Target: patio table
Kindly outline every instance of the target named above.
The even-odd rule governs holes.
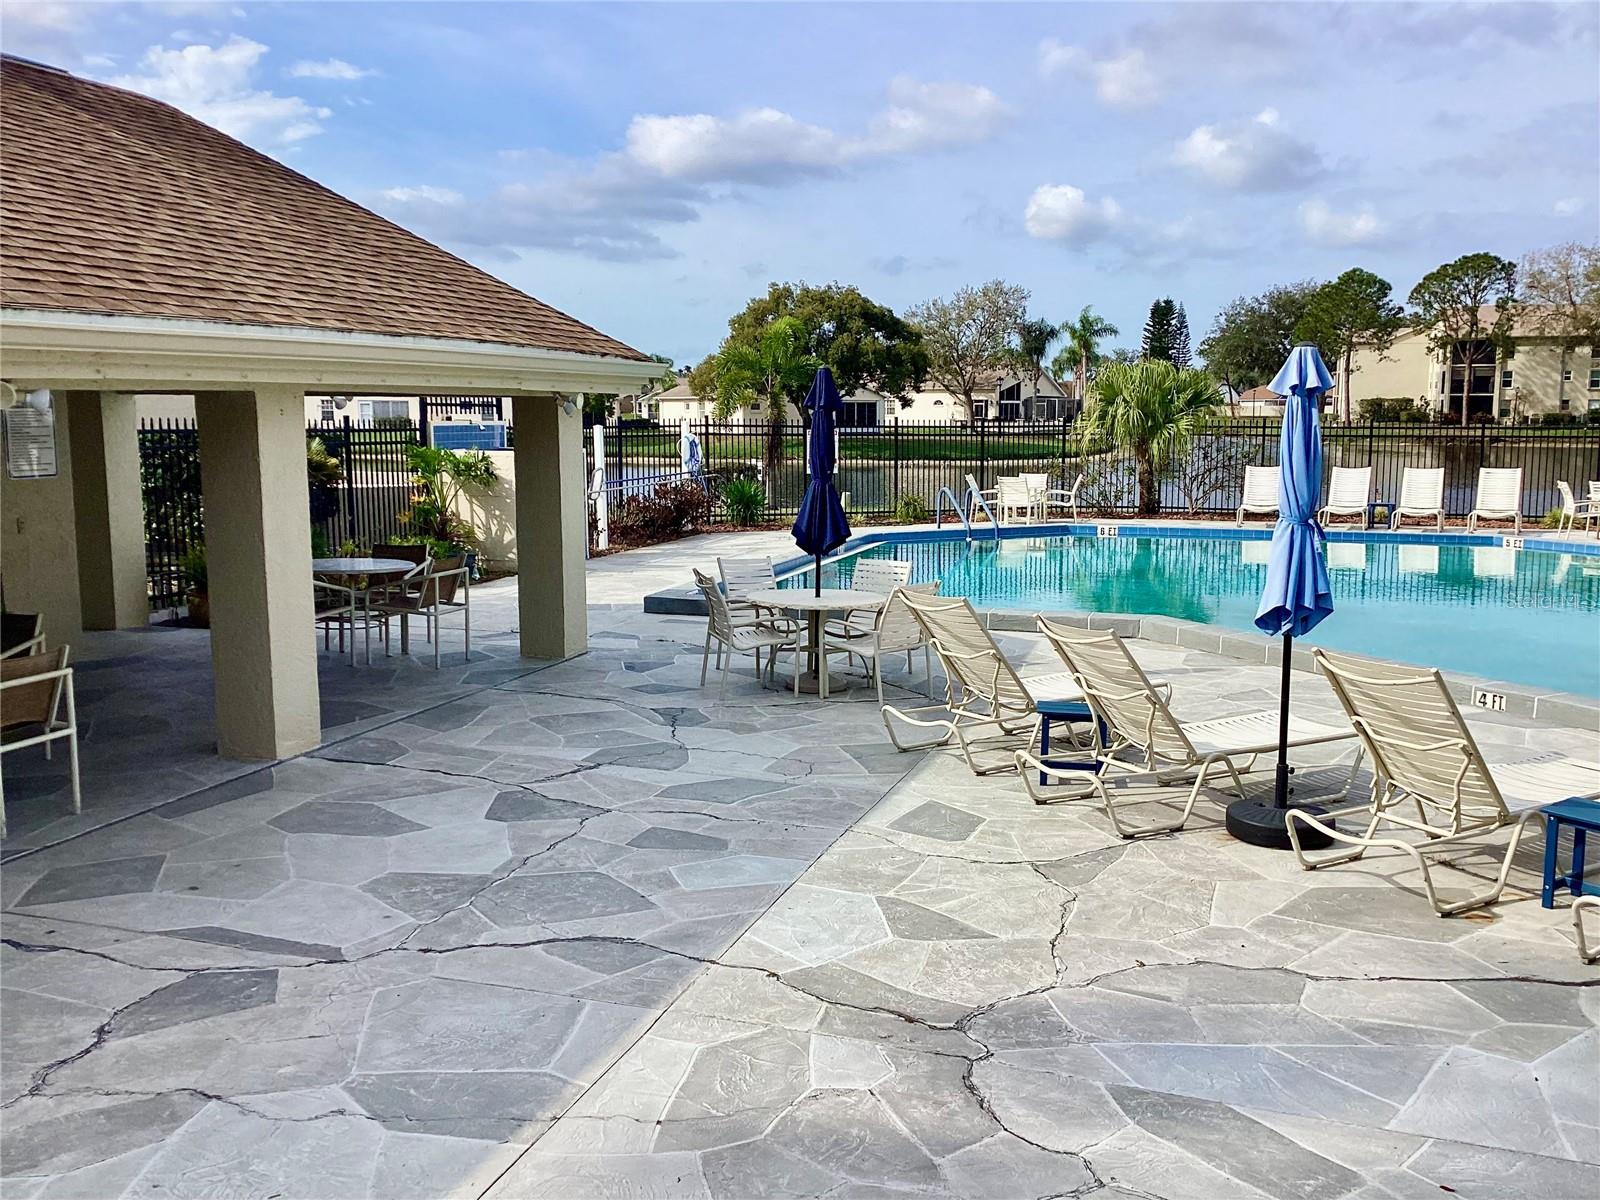
[[[315,558],[310,562],[313,576],[328,576],[352,579],[363,576],[387,581],[390,577],[401,576],[416,569],[419,564],[403,559],[354,556]],[[369,602],[372,588],[353,588],[361,599],[365,657],[370,666],[370,613]],[[353,626],[350,634],[354,638]]]
[[[804,588],[768,588],[749,591],[743,598],[756,604],[777,609],[802,612],[807,616],[805,646],[796,648],[806,652],[810,668],[802,674],[797,660],[798,690],[817,694],[823,699],[828,698],[830,690],[826,655],[822,641],[822,631],[826,615],[835,612],[847,613],[856,610],[877,611],[888,601],[884,594],[854,589],[824,588],[819,594]]]

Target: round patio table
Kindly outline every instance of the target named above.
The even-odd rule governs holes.
[[[798,690],[818,694],[823,700],[829,697],[830,689],[826,654],[822,652],[822,634],[826,613],[860,610],[876,611],[886,603],[887,595],[866,590],[825,588],[818,594],[806,588],[768,588],[749,591],[741,598],[760,606],[802,612],[807,616],[807,642],[803,648],[808,658],[809,669],[801,673],[798,660],[796,666]],[[849,690],[847,684],[837,690]]]
[[[311,565],[313,576],[336,576],[350,578],[360,576],[384,578],[406,574],[421,565],[404,559],[368,557],[327,557],[313,559]],[[370,589],[356,589],[361,600],[365,661],[371,665],[370,641]],[[352,667],[354,664],[354,650],[352,646]],[[354,631],[352,627],[351,634],[353,640]]]

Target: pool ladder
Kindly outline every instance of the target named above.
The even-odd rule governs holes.
[[[934,518],[935,527],[942,527],[942,515],[944,503],[947,497],[952,511],[959,517],[964,528],[968,543],[974,541],[975,535],[966,512],[958,502],[952,490],[947,486],[942,486],[937,494]],[[969,498],[974,499],[989,517],[992,531],[997,542],[1000,538],[999,524],[993,511],[985,500],[975,490],[969,488],[968,493]]]

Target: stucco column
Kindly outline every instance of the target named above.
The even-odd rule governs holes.
[[[82,621],[74,511],[71,427],[66,414],[67,394],[57,392],[53,398],[58,474],[53,478],[15,480],[0,466],[0,558],[5,606],[10,611],[42,614],[48,647],[79,643]]]
[[[275,759],[308,750],[320,741],[320,716],[313,622],[304,401],[301,389],[273,386],[251,392],[205,393],[196,396],[212,629],[211,637],[219,753],[233,759]]]
[[[566,413],[558,399],[548,396],[520,396],[513,398],[516,539],[519,606],[520,648],[522,656],[550,659],[566,658],[584,652],[587,642],[585,559],[587,514],[580,412]]]
[[[68,394],[67,412],[73,447],[73,482],[77,551],[83,627],[96,630],[140,627],[148,622],[148,609],[136,402],[131,394],[76,392]]]

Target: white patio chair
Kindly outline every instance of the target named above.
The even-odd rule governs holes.
[[[1561,506],[1561,511],[1557,527],[1558,531],[1571,531],[1575,526],[1576,521],[1582,519],[1586,533],[1590,524],[1600,517],[1600,499],[1577,500],[1568,481],[1560,480],[1557,485]],[[1596,485],[1591,484],[1591,492]]]
[[[0,659],[42,652],[46,648],[42,614],[7,612],[0,614]]]
[[[421,574],[407,574],[404,583],[387,589],[368,605],[368,611],[390,618],[399,617],[402,654],[409,654],[409,619],[415,616],[424,618],[424,634],[433,646],[433,668],[438,669],[441,663],[442,620],[459,615],[463,621],[464,660],[470,661],[470,574],[463,555],[428,560]],[[388,648],[389,632],[387,622],[384,629],[386,653]]]
[[[747,599],[748,593],[778,586],[771,557],[728,558],[718,557],[716,561],[731,619],[735,625],[759,624],[779,614],[777,610],[755,604]]]
[[[803,649],[803,632],[800,624],[783,618],[759,624],[735,625],[726,598],[715,580],[696,570],[696,582],[708,606],[708,623],[702,658],[701,687],[705,685],[713,642],[719,647],[720,684],[719,698],[725,698],[730,664],[734,653],[753,654],[755,658],[755,676],[759,682],[761,675],[761,651],[768,651],[767,675],[770,680],[774,673],[777,655],[782,651],[800,653]],[[795,688],[798,693],[798,670]]]
[[[973,474],[964,474],[966,493],[962,499],[967,511],[968,523],[975,521],[979,511],[985,503],[992,514],[998,501],[998,489],[981,489]]]
[[[1072,521],[1078,521],[1078,493],[1087,475],[1080,472],[1068,488],[1053,488],[1045,487],[1041,507],[1041,516],[1048,522],[1051,508],[1065,509]]]
[[[1325,525],[1334,516],[1356,516],[1365,521],[1371,490],[1372,467],[1355,468],[1335,467],[1332,471],[1327,500],[1318,515],[1318,521]]]
[[[1398,528],[1403,517],[1434,518],[1438,532],[1444,529],[1444,468],[1418,468],[1406,467],[1403,472],[1399,498],[1390,511],[1389,525],[1391,529]]]
[[[63,645],[55,650],[0,659],[0,755],[42,744],[49,759],[56,741],[66,739],[74,814],[82,811],[73,671],[68,664],[69,648]],[[0,838],[6,833],[3,786],[0,782]]]
[[[1074,798],[1097,798],[1118,835],[1125,838],[1179,830],[1187,822],[1203,785],[1219,764],[1229,772],[1241,798],[1245,796],[1243,776],[1253,770],[1259,757],[1276,753],[1279,745],[1279,712],[1272,709],[1195,722],[1181,722],[1170,712],[1168,689],[1149,680],[1115,631],[1095,631],[1060,625],[1039,615],[1037,625],[1066,665],[1105,734],[1092,748],[1095,771],[1053,767],[1028,752],[1018,751],[1015,758],[1027,789],[1036,803],[1051,803],[1061,797],[1036,785],[1037,774],[1087,785],[1090,790]],[[1132,829],[1123,826],[1106,781],[1142,779],[1164,784],[1192,773],[1194,778],[1179,818],[1174,821]],[[1354,729],[1290,715],[1287,744],[1290,749],[1355,739]],[[1352,781],[1361,756],[1358,748],[1349,776]]]
[[[1439,671],[1366,660],[1317,648],[1312,652],[1371,757],[1374,779],[1371,802],[1328,815],[1367,818],[1364,831],[1357,835],[1298,809],[1290,812],[1288,830],[1298,860],[1308,870],[1359,860],[1373,847],[1407,853],[1420,870],[1427,896],[1438,915],[1445,916],[1495,902],[1503,891],[1517,844],[1543,806],[1571,796],[1600,797],[1600,764],[1547,754],[1512,764],[1490,766],[1486,763]],[[1509,826],[1511,833],[1490,888],[1461,900],[1443,901],[1436,890],[1429,859],[1480,848]],[[1299,827],[1303,823],[1352,848],[1310,858],[1300,846]],[[1378,836],[1380,826],[1419,836],[1418,840]]]
[[[899,751],[918,750],[946,744],[954,737],[970,769],[979,776],[1013,768],[1009,752],[1018,740],[1031,745],[1040,724],[1035,704],[1041,700],[1081,700],[1082,694],[1067,672],[1021,678],[965,598],[927,595],[901,588],[901,600],[917,620],[947,676],[944,703],[903,710],[886,704],[879,708],[891,740]],[[903,744],[890,717],[910,726],[943,730],[936,740]],[[977,753],[1001,752],[1005,759],[999,763],[979,763]],[[974,740],[972,734],[987,730],[985,737]]]
[[[857,590],[886,597],[897,588],[908,583],[913,565],[909,560],[871,558],[858,558],[852,573],[850,590]],[[841,639],[870,638],[877,627],[879,609],[853,609],[844,619],[834,619],[827,622],[825,628],[829,634]]]
[[[1279,467],[1246,466],[1242,500],[1236,515],[1236,525],[1242,526],[1247,513],[1277,514],[1279,510],[1279,485],[1280,471]]]
[[[324,579],[313,578],[314,614],[314,625],[322,628],[324,640],[323,649],[329,649],[331,634],[335,627],[338,631],[340,655],[345,654],[347,631],[349,636],[349,656],[352,667],[356,665],[356,642],[355,633],[360,607],[360,595],[356,589]],[[386,616],[379,615],[377,619],[386,621]]]
[[[1467,532],[1474,532],[1480,519],[1514,519],[1514,533],[1520,534],[1522,527],[1521,500],[1523,468],[1480,468],[1474,507],[1467,517]]]
[[[923,652],[926,694],[933,698],[931,649],[927,636],[903,599],[906,593],[928,596],[936,596],[941,584],[937,581],[918,585],[900,584],[893,589],[882,609],[875,613],[876,625],[867,638],[849,637],[836,642],[849,656],[861,658],[873,679],[880,708],[885,704],[883,689],[883,662],[891,655],[905,652],[907,672],[913,669],[912,653],[919,649]]]
[[[1022,476],[1000,476],[997,480],[998,499],[995,506],[997,516],[1001,524],[1010,524],[1014,514],[1020,514],[1021,523],[1033,523],[1036,507],[1035,493]]]

